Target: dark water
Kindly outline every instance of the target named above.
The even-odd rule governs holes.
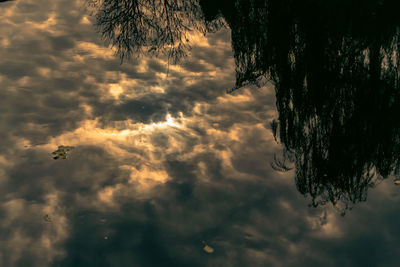
[[[399,32],[400,21],[396,1],[219,1],[175,1],[16,0],[0,3],[0,266],[42,267],[49,266],[389,266],[398,266],[396,257],[400,251],[399,187],[394,184],[399,174],[400,144]]]

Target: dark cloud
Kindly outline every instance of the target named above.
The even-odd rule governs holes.
[[[210,71],[210,70],[207,65],[206,67],[205,65],[200,63],[201,62],[185,62],[185,64],[183,64],[184,69],[191,72],[196,72],[200,73],[203,72]]]
[[[53,50],[56,51],[60,51],[70,49],[74,47],[75,45],[73,38],[66,36],[59,36],[53,37],[53,36],[49,38],[51,40],[49,40]]]
[[[159,61],[152,59],[150,59],[148,63],[148,66],[151,71],[153,71],[157,73],[166,73],[167,71],[167,66],[163,64],[162,65]]]
[[[32,74],[32,73],[34,69],[33,63],[30,67],[23,63],[24,62],[7,61],[3,61],[0,65],[0,74],[5,75],[11,79],[16,80],[25,76]]]
[[[185,264],[179,259],[174,257],[169,253],[170,247],[169,240],[165,238],[158,227],[153,208],[150,203],[140,202],[126,204],[118,214],[114,214],[103,219],[104,214],[93,214],[85,215],[75,221],[78,224],[73,227],[74,231],[71,236],[72,238],[66,242],[66,246],[68,253],[68,257],[63,261],[54,265],[56,266],[153,266],[187,266],[188,262]],[[133,209],[135,212],[135,216],[131,216]]]

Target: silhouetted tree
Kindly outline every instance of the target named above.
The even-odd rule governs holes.
[[[311,195],[314,206],[328,202],[344,204],[344,209],[357,202],[366,200],[368,188],[389,174],[399,166],[400,150],[400,115],[399,61],[399,33],[400,17],[397,13],[397,2],[392,0],[371,1],[307,0],[303,1],[287,0],[237,0],[227,4],[224,8],[216,7],[225,19],[232,31],[232,45],[236,62],[236,89],[247,83],[256,83],[262,77],[267,77],[275,86],[279,118],[271,123],[275,138],[285,146],[282,160],[275,158],[274,169],[288,170],[287,162],[294,162],[297,188],[302,194]],[[202,3],[207,6],[204,10],[210,9],[211,1],[206,0]]]
[[[186,55],[190,48],[189,37],[190,32],[197,31],[204,33],[216,30],[222,25],[221,21],[207,22],[203,19],[203,14],[199,5],[198,0],[88,0],[89,6],[94,7],[94,13],[96,17],[96,25],[99,31],[105,39],[109,41],[112,46],[116,47],[121,58],[137,55],[146,52],[154,54],[162,53],[167,54],[169,59],[174,62]]]

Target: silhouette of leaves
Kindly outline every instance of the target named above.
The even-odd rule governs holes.
[[[393,172],[400,164],[400,118],[393,114],[399,114],[400,109],[399,66],[400,18],[396,11],[396,0],[343,1],[331,0],[324,1],[264,0],[239,0],[215,5],[214,14],[204,16],[212,18],[218,11],[224,17],[232,32],[232,43],[236,66],[236,86],[233,91],[245,85],[256,83],[265,76],[275,87],[279,117],[270,124],[275,140],[284,145],[283,159],[274,158],[273,168],[280,171],[288,170],[287,163],[291,161],[295,164],[297,189],[303,194],[312,198],[312,207],[330,202],[343,212],[355,203],[366,200],[368,190]],[[211,10],[212,1],[205,0],[206,10]]]
[[[186,56],[191,47],[190,44],[190,33],[194,31],[199,31],[203,33],[214,31],[223,26],[222,21],[208,22],[204,21],[202,11],[197,0],[121,0],[117,1],[113,0],[89,0],[89,6],[94,8],[94,14],[96,18],[96,25],[98,30],[106,41],[107,39],[112,46],[116,47],[121,60],[132,55],[138,55],[146,51],[155,55],[166,54],[171,62],[175,63],[181,58]]]

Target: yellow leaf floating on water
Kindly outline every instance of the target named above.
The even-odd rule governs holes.
[[[394,179],[394,184],[396,185],[400,185],[400,179],[396,179],[395,181]]]
[[[213,248],[210,246],[206,244],[205,245],[203,248],[204,251],[208,253],[213,253],[214,252],[214,248]]]
[[[70,146],[65,146],[61,145],[63,146],[59,146],[57,150],[51,153],[54,155],[53,158],[54,159],[66,159],[67,157],[67,152],[71,151],[74,147]]]

